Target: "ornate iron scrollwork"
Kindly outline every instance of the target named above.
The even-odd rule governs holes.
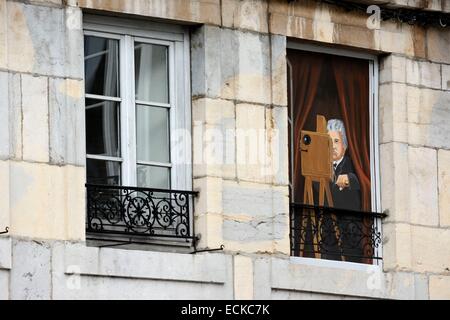
[[[360,212],[300,204],[291,204],[291,255],[297,256],[363,263],[371,264],[381,260],[380,246],[382,241],[381,228],[381,219],[385,217],[385,214],[366,212]]]
[[[186,191],[131,187],[86,184],[87,192],[87,224],[86,229],[87,233],[151,237],[158,237],[179,238],[189,240],[194,240],[191,224],[193,203],[191,199],[197,193],[192,191]]]

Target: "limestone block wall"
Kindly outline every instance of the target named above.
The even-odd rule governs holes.
[[[84,243],[63,241],[43,241],[0,238],[0,299],[37,299],[76,300],[117,299],[121,300],[138,299],[233,299],[234,295],[232,256],[227,255],[201,254],[196,255],[109,248],[86,247]]]
[[[204,26],[194,31],[192,38],[192,82],[194,137],[194,187],[199,189],[200,197],[196,210],[196,229],[202,236],[199,247],[216,248],[223,243],[228,251],[254,253],[259,252],[289,254],[288,177],[286,77],[280,77],[286,73],[285,54],[286,41],[285,37],[231,29],[224,29],[214,26]]]
[[[132,298],[143,280],[145,297],[153,298],[151,287],[167,298],[191,298],[179,294],[180,288],[192,292],[192,298],[292,298],[426,298],[450,298],[450,172],[449,120],[450,116],[450,33],[448,29],[426,28],[384,21],[379,29],[367,29],[367,16],[310,0],[299,0],[289,4],[283,0],[169,0],[165,1],[49,0],[0,0],[0,230],[9,225],[11,233],[0,236],[0,298]],[[194,188],[201,193],[195,204],[195,231],[201,235],[199,249],[226,247],[223,252],[189,255],[85,247],[85,200],[84,196],[85,170],[84,105],[82,16],[84,10],[120,14],[141,19],[155,18],[191,26],[191,66]],[[383,270],[348,264],[331,264],[289,258],[289,227],[286,45],[290,40],[371,52],[380,56],[379,112],[381,193],[382,207],[390,213],[383,226]],[[449,10],[446,1],[427,1],[426,10]],[[422,7],[424,1],[394,0],[391,5]],[[81,272],[81,290],[71,290],[72,276]],[[160,266],[182,264],[186,268],[166,270]],[[153,273],[146,267],[158,265]],[[135,261],[133,266],[122,261]]]
[[[428,278],[423,275],[400,271],[387,273],[376,267],[356,264],[338,265],[324,261],[308,261],[282,258],[271,255],[233,255],[216,252],[208,252],[193,254],[184,254],[138,250],[126,250],[118,248],[105,248],[87,247],[84,243],[67,241],[40,241],[1,237],[0,242],[0,299],[55,299],[60,300],[75,299],[181,299],[185,300],[210,299],[381,299],[428,299]],[[437,282],[445,291],[445,283]]]
[[[441,298],[448,297],[450,290],[447,286],[449,272],[450,255],[446,249],[450,243],[450,231],[448,221],[450,214],[450,202],[448,188],[449,149],[448,138],[450,134],[448,123],[450,115],[450,93],[446,80],[448,64],[430,62],[426,60],[417,60],[394,55],[384,60],[380,80],[381,144],[380,148],[382,181],[382,195],[384,208],[389,208],[390,214],[384,224],[386,244],[384,248],[385,260],[385,270],[397,270],[412,271],[429,274],[430,298]]]
[[[84,217],[83,212],[85,207],[84,192],[85,175],[84,102],[82,35],[81,10],[70,7],[64,7],[58,2],[36,2],[37,5],[22,2],[1,0],[0,5],[0,127],[0,185],[1,195],[0,228],[10,227],[9,235],[13,236],[40,239],[84,240]]]

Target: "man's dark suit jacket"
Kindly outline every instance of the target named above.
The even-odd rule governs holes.
[[[330,187],[334,203],[334,207],[337,208],[360,211],[361,209],[361,197],[360,184],[355,172],[351,159],[346,155],[345,155],[335,170],[335,181],[330,182]],[[338,185],[335,184],[339,175],[344,175],[346,174],[349,178],[349,182],[350,186],[340,190]]]
[[[346,154],[335,170],[335,180],[330,182],[330,187],[335,208],[351,210],[361,211],[361,194],[360,185],[351,160]],[[341,255],[337,252],[342,252],[346,261],[357,262],[363,261],[357,256],[362,256],[363,252],[360,242],[362,236],[354,233],[352,233],[355,239],[349,238],[348,229],[356,225],[350,223],[345,217],[338,214],[336,216],[338,226],[341,234],[342,246],[338,247],[336,236],[330,236],[322,235],[322,240],[326,240],[321,245],[322,259],[341,260]],[[339,175],[347,174],[349,178],[349,186],[340,190],[335,183]],[[315,204],[318,205],[318,194],[319,184],[314,181],[314,196]],[[323,222],[326,225],[331,225],[332,223],[329,216],[325,216]],[[327,202],[325,196],[325,206],[329,206]],[[362,225],[358,228],[352,231],[362,229]],[[353,222],[359,224],[359,222]]]
[[[335,180],[330,182],[330,188],[335,208],[360,211],[361,209],[361,197],[360,184],[357,176],[354,169],[351,159],[345,154],[343,158],[335,170]],[[337,178],[341,175],[347,174],[349,178],[349,182],[350,186],[340,190],[338,185],[336,185]],[[316,182],[314,182],[314,201],[317,206],[318,204],[318,196],[319,184]],[[330,206],[327,201],[325,196],[325,206]]]

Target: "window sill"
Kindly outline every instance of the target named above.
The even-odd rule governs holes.
[[[87,233],[86,238],[86,245],[90,247],[109,248],[115,248],[132,250],[147,251],[169,252],[174,253],[191,253],[194,249],[194,242],[190,239],[170,239],[158,237],[145,238],[134,236],[114,235],[110,235],[94,233]]]
[[[359,271],[367,271],[370,267],[370,270],[374,270],[373,268],[379,269],[381,272],[382,268],[381,264],[375,265],[377,264],[369,264],[350,262],[330,260],[311,258],[290,256],[290,263],[295,264],[313,266],[324,268],[341,269]]]

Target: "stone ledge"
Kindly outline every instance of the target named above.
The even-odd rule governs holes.
[[[80,275],[89,276],[111,277],[162,280],[216,284],[225,284],[228,280],[227,275],[231,262],[231,257],[225,255],[207,254],[201,254],[195,255],[159,252],[126,250],[121,249],[88,247],[82,244],[56,243],[53,247],[53,270],[67,274],[75,274],[73,266],[77,267]]]
[[[418,277],[414,274],[401,272],[391,273],[382,272],[380,268],[376,266],[342,262],[328,262],[329,266],[321,266],[318,264],[323,260],[310,262],[305,260],[315,260],[304,258],[291,258],[290,260],[284,259],[272,259],[272,289],[286,290],[333,295],[367,298],[388,299],[420,299],[427,295],[426,291],[419,288],[424,288],[423,282],[427,279]],[[275,270],[287,270],[283,273],[275,272]]]

